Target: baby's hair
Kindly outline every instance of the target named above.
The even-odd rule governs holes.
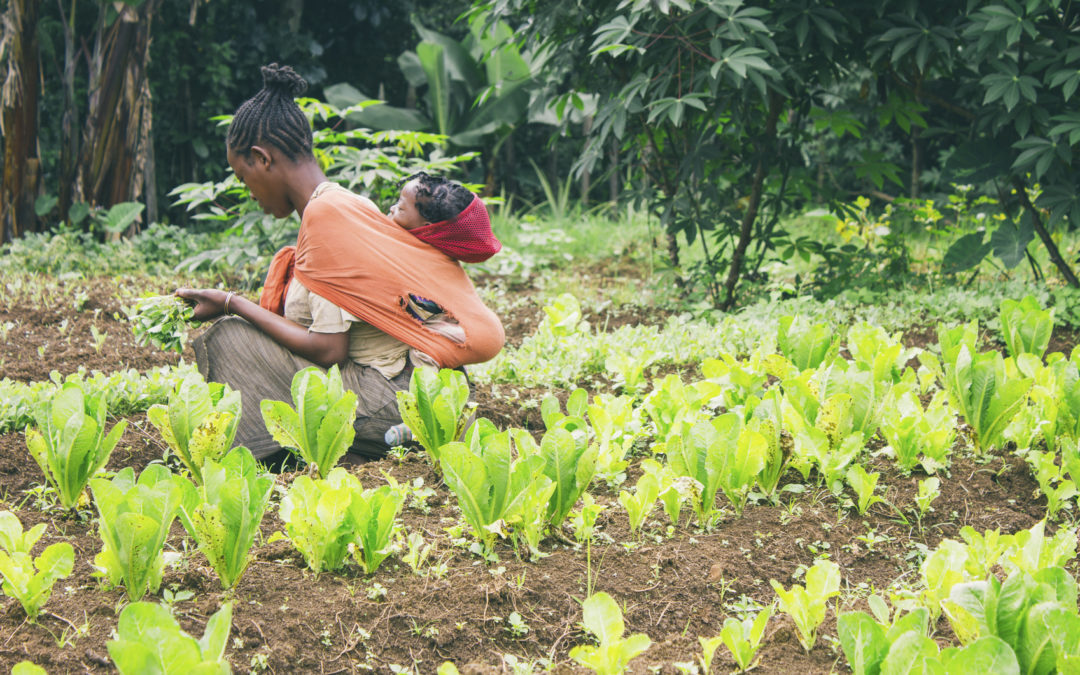
[[[413,180],[418,180],[416,195],[416,206],[420,214],[426,221],[434,223],[443,221],[452,220],[468,207],[474,197],[473,193],[460,184],[440,176],[434,176],[422,171],[412,174],[398,183],[403,185]]]
[[[279,149],[291,162],[300,157],[312,157],[313,135],[310,124],[294,99],[307,89],[306,81],[290,67],[273,63],[261,68],[263,79],[263,88],[238,108],[230,125],[227,136],[227,146],[240,156],[248,157],[252,146],[262,143],[267,143]]]

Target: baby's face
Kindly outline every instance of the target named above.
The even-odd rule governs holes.
[[[388,216],[399,226],[407,230],[411,230],[429,223],[421,215],[416,206],[416,194],[418,181],[414,179],[403,186],[398,201],[389,209]]]

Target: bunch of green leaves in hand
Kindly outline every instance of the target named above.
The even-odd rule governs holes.
[[[187,336],[187,329],[201,323],[193,320],[193,308],[180,298],[174,295],[165,296],[147,296],[139,299],[133,307],[125,308],[125,312],[131,322],[133,333],[138,344],[143,345],[150,343],[164,350],[182,352]]]

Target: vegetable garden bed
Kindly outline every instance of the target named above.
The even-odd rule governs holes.
[[[716,501],[726,510],[712,528],[698,529],[687,505],[676,528],[659,507],[634,534],[617,495],[635,485],[642,473],[640,456],[632,459],[621,489],[594,480],[589,491],[604,508],[596,522],[597,539],[587,548],[575,543],[568,531],[543,539],[537,561],[521,561],[507,539],[494,545],[498,560],[486,560],[469,550],[470,537],[454,497],[418,451],[351,468],[366,488],[383,485],[388,475],[411,490],[398,521],[406,532],[420,534],[431,550],[415,574],[399,549],[370,577],[354,566],[314,576],[290,541],[272,536],[285,528],[278,515],[279,502],[298,474],[281,473],[252,551],[253,561],[233,592],[223,592],[215,572],[176,520],[166,543],[169,559],[156,601],[165,601],[185,631],[201,637],[211,615],[232,599],[232,629],[224,652],[234,672],[433,672],[449,660],[463,673],[531,672],[549,667],[556,672],[587,672],[568,657],[573,646],[593,643],[582,627],[582,602],[590,590],[610,593],[622,609],[627,633],[647,633],[653,645],[631,663],[630,672],[685,672],[702,654],[698,639],[719,635],[725,618],[746,616],[776,600],[769,579],[786,587],[805,582],[804,572],[822,555],[839,564],[842,580],[839,608],[867,610],[867,597],[900,582],[916,584],[919,558],[965,526],[1014,532],[1035,526],[1046,514],[1046,500],[1025,461],[999,449],[980,459],[956,453],[931,509],[918,522],[912,515],[922,470],[904,476],[890,459],[872,454],[882,443],[874,440],[862,463],[868,471],[880,472],[877,495],[885,499],[861,516],[827,489],[789,469],[780,484],[806,484],[804,493],[782,493],[778,505],[752,504],[737,518],[721,494]],[[5,597],[0,622],[0,670],[27,659],[52,672],[109,672],[112,668],[108,646],[127,598],[123,589],[106,589],[90,567],[101,546],[95,517],[74,518],[47,504],[41,472],[28,454],[23,431],[0,434],[0,497],[27,529],[41,522],[48,526],[34,553],[53,542],[70,542],[76,555],[72,575],[57,582],[36,623],[29,623],[19,602]],[[75,312],[25,301],[0,311],[0,323],[13,322],[0,373],[22,381],[46,381],[51,370],[147,368],[176,363],[177,357],[136,345],[109,289],[100,289]],[[847,671],[848,665],[837,639],[836,616],[829,610],[813,650],[805,653],[791,618],[778,612],[766,628],[757,673]],[[486,383],[477,390],[478,413],[502,428],[521,426],[539,438],[544,428],[538,401],[553,393],[565,404],[567,391]],[[136,474],[167,454],[166,444],[144,413],[133,414],[106,468],[134,467]],[[613,314],[609,328],[640,321],[662,324],[667,314],[636,309]],[[512,323],[523,331],[534,331],[542,311],[534,304]],[[727,648],[717,649],[712,672],[737,669]],[[935,637],[941,646],[956,643],[949,622],[941,616]],[[615,392],[613,383],[597,377],[584,384],[590,395]],[[1068,352],[1073,336],[1058,331],[1052,348]],[[687,369],[664,367],[689,381],[702,376]],[[98,350],[90,326],[111,336]],[[908,335],[934,335],[934,327],[914,326]],[[516,346],[530,333],[507,335]],[[603,312],[590,319],[603,329]]]

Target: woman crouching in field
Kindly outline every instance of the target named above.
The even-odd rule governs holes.
[[[259,305],[232,292],[210,289],[179,289],[176,294],[194,305],[194,318],[202,321],[223,317],[193,343],[199,368],[206,380],[225,383],[241,392],[243,410],[235,441],[263,459],[281,450],[263,424],[259,403],[266,398],[291,402],[290,386],[295,373],[307,367],[339,365],[345,387],[357,394],[356,436],[346,461],[382,457],[388,449],[383,435],[400,422],[395,393],[408,388],[413,367],[458,367],[491,359],[503,348],[504,334],[500,320],[481,302],[460,263],[395,223],[367,199],[327,180],[312,152],[313,130],[294,99],[307,85],[290,67],[263,66],[264,87],[237,110],[227,136],[227,161],[266,213],[281,218],[295,210],[302,218],[296,246],[283,249],[274,257]]]

